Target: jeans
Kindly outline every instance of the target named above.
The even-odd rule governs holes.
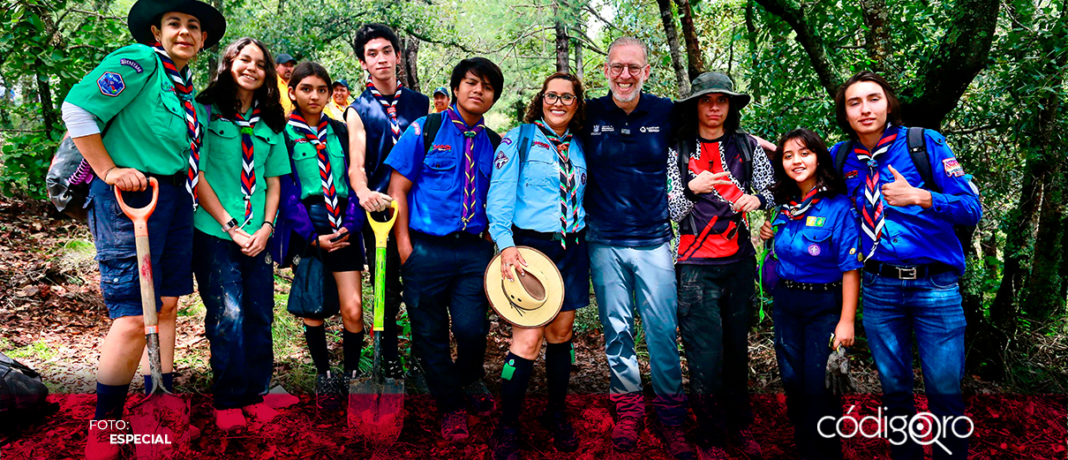
[[[616,406],[617,415],[643,417],[645,408],[641,390],[641,377],[635,347],[634,310],[641,315],[649,356],[653,389],[656,396],[654,403],[660,420],[664,425],[677,426],[684,422],[686,415],[686,398],[682,388],[681,364],[677,343],[677,296],[670,241],[656,246],[638,247],[623,247],[592,243],[588,245],[593,286],[598,303],[599,318],[604,328],[606,353],[611,372],[610,383],[610,398]]]
[[[883,402],[888,417],[902,416],[910,417],[916,413],[913,391],[913,375],[911,335],[915,333],[930,412],[938,418],[964,416],[964,406],[960,385],[963,376],[965,359],[964,338],[966,324],[956,274],[948,272],[913,280],[899,280],[863,272],[863,322],[872,354],[879,372],[883,393]],[[934,459],[963,459],[967,457],[968,443],[966,438],[958,438],[950,433],[940,441],[950,453],[937,444],[933,446]],[[913,441],[899,446],[892,445],[895,437],[891,436],[891,455],[896,460],[923,459],[922,447]]]
[[[727,427],[734,430],[747,429],[754,421],[748,391],[748,328],[749,306],[754,290],[754,259],[750,258],[724,265],[703,265],[679,264],[679,323],[690,374],[690,389],[693,409],[698,422],[699,438],[710,446],[725,447]]]
[[[232,409],[262,402],[262,395],[266,394],[273,370],[273,350],[271,325],[273,321],[273,269],[268,251],[263,251],[255,257],[244,256],[237,244],[197,231],[194,235],[194,249],[193,266],[199,287],[199,291],[206,308],[205,328],[211,351],[210,362],[214,378],[212,389],[215,409]]]
[[[493,243],[468,233],[457,233],[442,237],[428,235],[412,231],[411,236],[413,251],[401,269],[404,283],[404,299],[411,322],[414,349],[427,376],[427,383],[441,413],[450,412],[463,407],[463,387],[483,377],[487,336],[489,331],[488,302],[483,285],[484,272],[494,254]],[[450,319],[452,333],[457,343],[457,358],[454,362],[451,356],[449,343]]]
[[[816,292],[787,288],[780,282],[774,291],[774,327],[776,356],[787,398],[787,413],[794,427],[794,439],[801,458],[808,460],[838,460],[842,458],[840,437],[826,438],[817,433],[817,424],[822,417],[830,416],[837,420],[842,414],[841,396],[832,394],[825,386],[826,364],[831,351],[828,341],[841,317],[842,293],[840,288],[830,291]]]

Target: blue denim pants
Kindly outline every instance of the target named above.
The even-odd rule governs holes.
[[[273,320],[273,271],[269,252],[265,250],[255,257],[245,256],[236,243],[197,231],[194,235],[194,254],[193,267],[199,287],[199,291],[206,308],[205,328],[211,351],[210,363],[214,378],[212,389],[214,399],[213,404],[216,409],[232,409],[262,402],[262,395],[266,394],[273,370],[272,324]]]
[[[635,309],[641,315],[649,357],[653,389],[656,396],[654,402],[660,422],[669,426],[680,426],[686,418],[686,397],[683,391],[680,357],[677,342],[677,299],[676,282],[670,241],[660,245],[644,247],[623,247],[592,243],[588,243],[592,281],[597,300],[599,317],[604,330],[607,359],[610,367],[610,398],[615,405],[618,417],[631,416],[644,417],[645,408],[638,360],[635,351]]]
[[[484,273],[494,253],[494,243],[467,233],[457,233],[441,237],[411,231],[412,252],[401,268],[404,286],[403,297],[411,323],[413,346],[427,376],[428,387],[442,414],[464,407],[463,388],[484,376],[484,363],[489,323],[487,315],[489,304],[483,287]],[[450,350],[450,318],[452,332],[457,344],[457,359],[453,361]]]
[[[818,433],[817,424],[822,417],[829,416],[837,420],[842,414],[841,397],[833,394],[825,387],[826,364],[831,351],[829,340],[841,317],[842,294],[841,287],[831,291],[818,292],[787,288],[783,283],[778,283],[774,291],[774,331],[776,356],[787,398],[787,413],[794,427],[794,439],[801,458],[808,460],[838,460],[842,458],[840,437],[825,438]]]
[[[916,413],[913,391],[913,360],[911,334],[915,334],[930,412],[938,418],[964,416],[964,407],[960,384],[963,377],[965,357],[964,340],[966,322],[961,304],[957,274],[948,272],[913,280],[899,280],[863,272],[863,322],[871,351],[878,369],[883,391],[883,402],[888,417],[903,416],[910,417]],[[968,441],[949,434],[942,442],[949,453],[938,445],[933,446],[934,459],[966,459],[968,451]],[[922,446],[909,440],[898,446],[894,445],[895,437],[891,436],[891,454],[894,460],[923,459]]]

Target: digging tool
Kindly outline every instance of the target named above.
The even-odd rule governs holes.
[[[143,208],[134,208],[127,206],[118,187],[114,187],[116,198],[123,213],[133,221],[143,314],[152,386],[147,396],[131,408],[130,420],[136,434],[150,435],[150,442],[135,445],[138,459],[171,458],[174,454],[176,441],[186,441],[189,432],[188,413],[188,403],[167,391],[163,384],[157,314],[147,221],[154,211],[158,200],[159,185],[157,179],[149,177],[148,181],[152,191],[151,201]]]
[[[371,444],[375,450],[386,450],[396,442],[403,427],[405,388],[404,379],[396,379],[385,376],[381,353],[381,339],[384,329],[384,316],[386,247],[390,231],[397,216],[396,202],[391,202],[390,218],[384,222],[377,221],[367,212],[368,223],[374,233],[376,245],[373,315],[374,357],[371,375],[350,382],[347,418],[349,426],[355,430],[356,436]]]

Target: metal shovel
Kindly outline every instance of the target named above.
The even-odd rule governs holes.
[[[384,222],[377,221],[368,213],[368,222],[375,235],[376,247],[373,316],[374,355],[373,366],[370,376],[358,379],[350,383],[348,409],[347,415],[349,427],[353,429],[357,437],[371,444],[375,450],[387,449],[395,443],[403,428],[405,388],[404,379],[396,379],[385,376],[381,353],[381,338],[384,328],[384,314],[386,249],[389,233],[397,216],[396,201],[390,205],[390,219]]]

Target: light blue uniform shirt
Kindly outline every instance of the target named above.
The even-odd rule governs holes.
[[[490,225],[489,229],[490,235],[500,249],[514,246],[512,227],[546,233],[560,233],[561,221],[559,157],[550,140],[536,125],[528,124],[513,129],[504,137],[495,153],[486,210]],[[577,188],[577,220],[569,198],[567,216],[567,228],[581,230],[585,225],[585,212],[582,205],[587,179],[586,160],[579,137],[573,137],[568,150],[568,156],[574,168]],[[520,143],[524,128],[529,131],[529,148],[525,159],[519,158]]]

